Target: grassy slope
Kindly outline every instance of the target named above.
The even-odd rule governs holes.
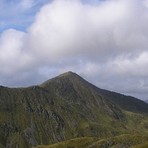
[[[146,146],[148,141],[148,136],[137,135],[123,134],[125,135],[121,135],[105,139],[101,139],[93,137],[87,137],[77,138],[65,141],[55,144],[47,146],[43,145],[41,145],[34,148],[85,148],[83,147],[88,148],[120,148],[120,147],[122,148],[124,147],[129,148],[133,146],[135,147]]]
[[[133,146],[133,148],[148,148],[148,142],[144,142],[146,143],[140,144]]]
[[[104,95],[104,98],[108,99],[108,100],[117,105],[124,110],[125,110],[137,113],[147,113],[148,115],[148,105],[147,103],[143,101],[138,99],[131,96],[125,96],[125,95],[110,91],[101,89],[98,89],[98,90],[103,97]]]
[[[126,134],[131,133],[138,134],[142,133],[147,134],[148,129],[147,125],[148,121],[147,116],[139,113],[126,112],[121,110],[118,106],[110,102],[107,98],[102,96],[98,90],[93,86],[78,76],[69,73],[61,76],[46,82],[40,86],[36,86],[25,88],[12,89],[1,87],[0,92],[0,147],[9,147],[13,148],[18,147],[28,148],[35,145],[45,144],[50,144],[65,140],[74,138],[79,137],[91,137],[106,138],[118,135],[125,133]]]
[[[144,115],[126,111],[125,113],[126,115],[126,124],[125,128],[127,128],[128,134],[124,134],[116,136],[109,136],[112,138],[106,138],[102,139],[98,137],[83,137],[72,139],[58,143],[51,145],[42,145],[35,147],[38,148],[78,148],[112,148],[124,148],[122,147],[131,148],[147,148],[148,144],[148,117],[144,116]],[[120,129],[117,125],[117,130],[121,130]]]

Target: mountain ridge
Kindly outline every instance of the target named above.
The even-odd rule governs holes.
[[[72,72],[68,72],[61,75],[46,81],[40,85],[32,86],[25,88],[12,88],[0,87],[0,134],[0,147],[22,147],[26,148],[43,144],[51,144],[70,139],[80,137],[93,137],[104,138],[108,137],[122,134],[135,133],[147,133],[147,110],[142,110],[137,107],[132,113],[128,108],[126,109],[123,105],[118,103],[115,98],[114,102],[109,98],[114,98],[113,94],[104,92],[78,75]],[[127,98],[123,94],[122,98],[119,93],[118,95],[123,99]],[[141,104],[141,101],[137,103]],[[137,128],[137,123],[139,125]]]
[[[71,78],[69,79],[76,77],[74,78],[80,79],[78,80],[85,82],[83,81],[87,82],[87,85],[91,85],[91,87],[92,87],[98,91],[104,96],[104,95],[108,98],[110,98],[109,101],[112,101],[110,102],[117,104],[115,105],[119,105],[121,108],[131,111],[136,111],[139,106],[136,106],[136,103],[130,101],[134,101],[133,100],[137,102],[142,104],[142,106],[140,108],[142,112],[145,112],[145,110],[148,114],[148,108],[144,101],[132,96],[128,96],[123,94],[112,91],[107,90],[103,89],[100,88],[90,83],[86,80],[82,78],[82,77],[71,71],[69,71],[67,72],[62,74],[54,78],[48,80],[44,82],[40,85],[39,86],[47,85],[49,83],[53,80],[57,79],[58,78],[64,77]],[[127,97],[125,98],[129,100],[125,100],[128,101],[128,105],[127,103],[126,106],[123,107],[122,105],[124,105],[120,102],[124,102],[124,100],[121,99],[124,98],[125,97]],[[114,95],[114,98],[111,99],[110,97],[110,94]],[[132,102],[132,105],[135,109],[129,107],[129,106]],[[122,98],[120,99],[121,98],[117,96],[122,96]],[[135,108],[134,106],[135,104]],[[115,99],[116,98],[118,99]]]

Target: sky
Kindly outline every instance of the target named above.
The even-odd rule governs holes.
[[[39,84],[62,73],[69,71],[73,71],[98,87],[137,97],[144,100],[148,99],[148,28],[148,0],[1,0],[0,3],[0,85],[11,87],[24,87]]]

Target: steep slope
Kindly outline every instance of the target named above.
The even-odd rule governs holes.
[[[76,74],[72,72],[68,72],[66,73],[61,75],[56,78],[50,80],[43,83],[41,86],[45,86],[46,85],[47,87],[49,82],[49,86],[52,82],[52,81],[60,78],[60,79],[65,77],[67,80],[67,78],[74,82],[75,83],[76,81],[78,85],[81,84],[79,85],[86,83],[84,84],[88,86],[91,91],[93,91],[95,90],[99,96],[106,100],[109,100],[107,101],[114,103],[112,104],[116,104],[119,107],[124,110],[130,111],[138,113],[148,113],[148,105],[143,101],[131,96],[128,96],[114,92],[102,89],[99,88],[93,85],[82,78]]]
[[[86,81],[76,74],[71,72],[68,72],[57,77],[49,80],[38,86],[34,86],[26,88],[12,88],[0,87],[0,147],[21,147],[25,148],[42,144],[51,144],[60,141],[66,140],[77,137],[91,136],[100,138],[104,138],[125,133],[136,132],[147,132],[147,127],[146,125],[147,121],[147,117],[143,115],[137,115],[125,112],[123,106],[121,110],[119,104],[110,100],[109,101],[109,96],[105,96],[99,89]],[[134,123],[136,118],[140,119],[141,123],[138,130],[135,130]]]
[[[62,99],[63,99],[70,104],[72,108],[74,104],[75,105],[77,105],[81,107],[83,106],[83,108],[80,108],[81,110],[86,108],[85,113],[88,113],[85,115],[89,115],[89,113],[93,113],[95,111],[96,113],[96,110],[102,113],[115,118],[120,119],[122,120],[123,116],[124,116],[120,109],[115,105],[113,104],[108,100],[107,100],[100,95],[100,93],[93,88],[92,85],[82,78],[76,74],[72,72],[67,72],[57,77],[45,82],[39,86],[47,90],[52,90],[52,92],[58,96]]]
[[[125,110],[134,112],[139,113],[148,113],[148,105],[143,101],[131,96],[125,96],[125,95],[114,92],[112,92],[107,90],[99,89],[98,90],[100,93],[100,95],[104,96],[104,97],[117,105],[121,108]]]

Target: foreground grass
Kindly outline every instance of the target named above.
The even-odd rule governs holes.
[[[131,148],[148,148],[148,142],[147,142],[143,144],[139,144]]]
[[[135,135],[125,134],[124,135],[116,136],[111,138],[103,139],[100,140],[100,139],[92,137],[87,137],[77,138],[65,141],[55,144],[47,146],[43,145],[35,147],[38,148],[112,148],[124,148],[122,147],[129,148],[147,148],[148,146],[148,136]]]
[[[70,147],[68,148],[72,147],[70,148],[81,147],[79,148],[83,147],[87,147],[93,143],[94,142],[95,142],[99,140],[98,138],[90,137],[82,137],[80,138],[76,138],[61,142],[51,145],[47,146],[43,145],[35,147],[38,148],[61,148]]]

